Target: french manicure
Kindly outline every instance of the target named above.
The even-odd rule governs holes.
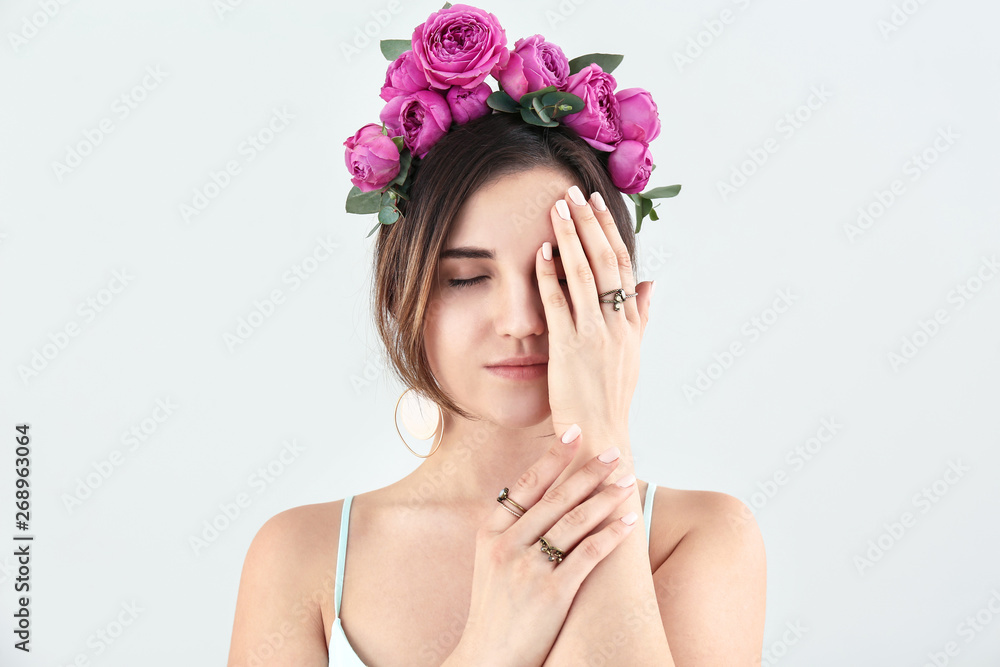
[[[561,441],[565,444],[570,444],[582,433],[581,429],[578,425],[574,423],[567,430],[562,436]]]
[[[617,459],[620,455],[620,449],[616,446],[612,446],[598,456],[599,460],[605,463],[609,463]]]

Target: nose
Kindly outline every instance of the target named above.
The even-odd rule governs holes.
[[[523,338],[533,335],[542,335],[548,330],[544,309],[536,278],[533,274],[529,276],[520,276],[505,281],[503,287],[495,292],[494,318],[497,335]]]

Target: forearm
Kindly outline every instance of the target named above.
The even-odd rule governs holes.
[[[649,557],[640,496],[637,487],[626,501],[591,532],[595,533],[632,510],[639,516],[632,531],[607,557],[598,563],[582,584],[572,603],[565,622],[545,663],[549,667],[575,667],[595,665],[641,667],[673,667],[673,663],[658,606]],[[589,459],[613,443],[621,449],[621,462],[602,485],[610,484],[628,474],[635,474],[628,435],[616,434],[601,437],[591,433],[590,442],[564,474],[569,475]]]

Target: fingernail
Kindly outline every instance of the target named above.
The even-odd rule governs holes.
[[[566,220],[570,220],[571,218],[570,212],[567,204],[564,199],[558,199],[555,205],[557,212],[562,219]]]
[[[633,525],[637,519],[637,514],[633,511],[621,517],[621,521],[627,525]]]
[[[541,249],[544,260],[552,260],[552,245],[548,242],[544,242]]]
[[[575,423],[571,425],[563,435],[561,439],[564,444],[569,444],[573,442],[581,433],[581,428]]]
[[[597,210],[602,211],[607,210],[606,205],[600,192],[595,191],[591,196],[591,200],[593,205]]]
[[[578,186],[574,185],[569,188],[569,194],[574,203],[578,205],[585,205],[586,203],[582,192]]]
[[[617,481],[616,484],[620,487],[624,488],[630,486],[634,483],[636,479],[634,474],[628,474]]]
[[[599,460],[605,463],[608,463],[617,459],[620,455],[620,449],[616,446],[612,446],[597,457]]]

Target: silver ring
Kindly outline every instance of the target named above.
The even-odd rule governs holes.
[[[621,308],[621,304],[628,298],[637,296],[637,293],[631,294],[626,294],[623,288],[619,288],[619,289],[607,291],[599,295],[599,301],[602,303],[610,303],[614,304],[614,310],[618,312]],[[602,297],[610,294],[614,294],[615,295],[612,300],[600,299]]]

